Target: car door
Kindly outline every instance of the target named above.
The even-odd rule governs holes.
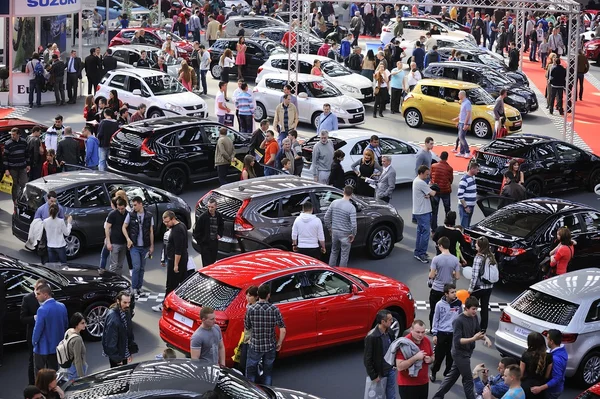
[[[555,142],[555,152],[558,158],[562,174],[568,187],[582,186],[586,177],[589,172],[586,168],[585,162],[583,162],[584,154],[582,151],[575,147],[566,143],[560,142]]]
[[[314,303],[316,312],[317,346],[326,346],[349,341],[363,337],[369,329],[372,323],[368,298],[365,294],[353,294],[353,283],[343,275],[327,269],[319,269],[305,272],[310,285],[306,288],[310,291],[309,295]]]
[[[583,211],[578,214],[584,228],[584,230],[576,240],[577,244],[575,247],[575,259],[578,267],[579,263],[585,267],[599,266],[600,256],[600,212],[594,211]]]
[[[264,95],[261,96],[263,104],[266,108],[267,114],[272,117],[275,113],[276,106],[280,104],[280,99],[283,94],[283,87],[287,84],[287,80],[283,79],[275,78],[269,78],[265,80],[265,84]]]
[[[281,312],[286,328],[286,335],[283,350],[288,353],[295,352],[314,347],[317,341],[316,318],[314,301],[304,295],[304,287],[308,286],[306,276],[303,272],[278,277],[266,283],[270,285],[270,302],[276,306]]]
[[[216,146],[216,142],[212,143],[205,140],[203,129],[199,126],[190,125],[176,131],[172,134],[168,143],[172,149],[172,162],[182,162],[188,167],[192,179],[201,176],[216,176],[216,171],[214,168],[214,154]]]
[[[415,149],[407,144],[395,139],[389,138],[380,138],[380,144],[382,152],[382,155],[389,155],[392,159],[392,164],[391,164],[396,172],[396,184],[397,184],[414,180],[414,167],[416,163],[416,153]]]
[[[440,110],[440,124],[451,127],[455,127],[456,123],[452,120],[459,115],[460,111],[460,105],[458,96],[459,90],[451,87],[440,87],[438,93],[443,101],[443,105]]]
[[[575,247],[574,256],[569,265],[568,272],[585,268],[590,266],[589,262],[590,258],[590,252],[584,248],[589,246],[589,241],[586,237],[583,226],[577,214],[573,213],[568,215],[561,216],[554,224],[551,230],[552,237],[550,238],[554,240],[553,247],[559,244],[555,241],[556,233],[560,227],[568,227],[571,233],[573,240],[578,243]],[[582,245],[580,248],[580,241]]]
[[[171,201],[170,198],[156,190],[155,188],[147,186],[143,186],[146,193],[146,197],[148,206],[153,210],[155,217],[155,221],[154,226],[156,232],[162,227],[162,215],[165,211],[175,209],[177,204]]]
[[[535,169],[535,178],[542,179],[544,186],[548,189],[562,188],[566,186],[566,178],[562,175],[563,170],[560,161],[555,152],[554,146],[550,143],[543,143],[535,147],[535,151],[532,152],[533,157],[535,157],[535,163],[537,167]],[[526,179],[530,178],[526,175]]]
[[[101,245],[104,241],[104,235],[97,232],[102,230],[107,216],[111,209],[109,198],[103,183],[89,183],[75,187],[75,202],[73,208],[73,230],[78,230],[85,234],[85,242],[88,246]]]
[[[280,214],[279,224],[281,228],[279,231],[288,237],[291,237],[292,227],[295,220],[302,212],[303,203],[312,202],[311,192],[299,192],[286,195],[280,198],[281,213]]]
[[[108,101],[109,92],[111,89],[115,89],[120,100],[128,96],[127,79],[127,75],[118,73],[114,73],[112,78],[108,84],[108,89],[106,95],[107,96],[106,100]]]
[[[203,137],[205,152],[208,157],[206,161],[210,170],[214,170],[214,155],[216,148],[216,144],[219,137],[219,131],[223,126],[216,123],[207,123],[200,127],[203,132]],[[243,161],[243,156],[248,153],[249,148],[246,142],[242,138],[239,133],[227,127],[227,135],[234,145],[235,154],[237,158]],[[237,173],[241,172],[232,166],[229,169],[229,173]]]
[[[128,58],[128,51],[126,50],[117,50],[113,51],[113,57],[116,59],[117,63],[117,68],[130,68],[131,63],[130,65]]]
[[[443,94],[443,88],[436,85],[425,85],[421,84],[421,91],[424,96],[423,101],[424,104],[421,105],[421,112],[424,122],[438,124],[440,123],[440,116],[442,108],[446,106],[446,103],[444,99],[440,97],[440,91],[441,89]]]
[[[5,315],[2,322],[4,327],[3,330],[4,343],[9,343],[23,341],[26,339],[26,326],[20,322],[20,312],[21,304],[25,295],[34,291],[35,281],[39,278],[25,270],[2,269],[0,272],[4,280],[6,293],[5,296]]]
[[[124,103],[128,103],[130,112],[135,112],[143,101],[144,98],[140,95],[134,95],[133,92],[135,90],[140,90],[142,93],[143,84],[141,80],[136,77],[128,76],[127,79],[123,94],[119,94],[119,99]]]
[[[308,123],[312,122],[313,109],[314,105],[313,103],[314,99],[311,91],[310,90],[310,85],[315,84],[315,82],[308,83],[304,82],[298,82],[296,90],[298,105],[298,117],[299,121],[303,122]],[[297,95],[304,92],[307,96],[306,98],[302,98]]]
[[[244,73],[245,76],[251,76],[253,77],[257,75],[258,68],[266,61],[266,57],[264,51],[258,46],[254,43],[250,42],[247,42],[246,57],[246,63]]]

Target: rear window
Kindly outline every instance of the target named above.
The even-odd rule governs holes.
[[[19,203],[26,204],[28,208],[36,210],[46,202],[46,197],[45,199],[46,192],[37,187],[30,185],[26,185],[25,189],[22,192],[20,197],[18,201]]]
[[[213,197],[217,202],[217,208],[224,217],[233,219],[236,215],[242,205],[242,201],[238,199],[226,196],[214,191],[211,194],[206,196],[202,201],[199,207],[201,211],[205,211],[207,208],[208,200]]]
[[[531,207],[525,209],[514,206],[509,206],[498,211],[489,217],[480,222],[479,226],[498,232],[500,232],[523,238],[536,230],[549,216],[547,212],[536,212],[535,208]]]
[[[486,146],[485,146],[480,150],[483,152],[502,155],[515,158],[526,158],[530,147],[512,139],[502,140],[504,139],[500,139],[492,142]]]
[[[531,317],[551,323],[564,326],[568,326],[573,317],[578,309],[579,305],[561,299],[532,289],[528,289],[510,305],[514,309]]]
[[[150,133],[129,130],[127,129],[122,129],[118,131],[115,137],[117,140],[123,143],[131,144],[136,146],[140,146],[142,142]]]
[[[230,286],[222,282],[207,276],[201,273],[196,273],[183,284],[176,292],[177,296],[183,300],[200,307],[207,306],[220,311],[224,311],[233,301],[237,297],[241,290],[238,288]]]

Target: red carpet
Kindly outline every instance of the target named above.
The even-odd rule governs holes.
[[[7,117],[8,115],[14,111],[14,109],[12,108],[0,108],[0,119]]]
[[[600,137],[595,130],[597,124],[600,120],[598,103],[600,102],[600,91],[585,79],[584,80],[583,101],[577,101],[575,107],[575,131],[581,138],[592,150],[596,154],[600,154]],[[528,76],[530,83],[536,86],[540,92],[544,93],[546,85],[545,71],[541,67],[541,62],[536,63],[529,61],[528,55],[525,55],[523,61],[523,71]],[[540,107],[545,107],[545,102],[540,102]],[[555,110],[553,114],[558,115],[558,111]],[[563,67],[566,63],[563,59]],[[566,101],[564,105],[566,109]]]

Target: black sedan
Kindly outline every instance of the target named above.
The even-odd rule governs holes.
[[[596,185],[600,183],[600,157],[558,139],[539,135],[527,134],[515,134],[493,141],[476,151],[475,157],[480,166],[480,170],[477,176],[477,189],[479,194],[498,194],[501,189],[504,174],[508,168],[508,162],[512,159],[516,159],[520,164],[520,169],[524,174],[526,188],[533,196],[540,196],[546,193],[581,188],[593,190]]]
[[[510,71],[505,63],[484,50],[466,49],[460,49],[461,61],[473,62],[486,65],[492,67],[501,73],[504,74],[514,80],[521,85],[529,86],[529,82],[527,77],[522,71]],[[449,58],[453,49],[451,48],[441,48],[437,50],[440,55],[441,61],[447,61]]]
[[[253,33],[252,38],[259,38],[262,33],[266,38],[276,42],[281,43],[284,36],[286,32],[289,32],[289,29],[285,27],[271,27],[269,28],[263,28],[257,30]],[[308,35],[309,49],[309,54],[313,54],[316,55],[319,49],[323,44],[324,40],[317,36],[313,34],[309,33],[301,33],[300,36],[304,35]]]
[[[246,64],[243,70],[243,75],[247,78],[255,79],[258,73],[258,68],[266,62],[271,55],[282,54],[287,54],[287,48],[278,42],[269,39],[253,38],[246,38],[245,43],[247,47],[246,54]],[[220,80],[222,68],[219,64],[220,57],[227,48],[231,49],[233,53],[233,59],[235,60],[237,53],[237,48],[238,38],[225,38],[217,40],[209,49],[211,61],[210,69],[212,77]],[[237,67],[230,68],[231,76],[237,76]]]
[[[314,396],[303,392],[252,383],[236,370],[200,361],[185,359],[172,359],[136,363],[100,372],[69,382],[62,386],[66,399],[88,399],[93,398],[114,399],[169,399],[184,398],[195,399],[208,398],[231,399],[319,399]]]
[[[556,234],[559,227],[567,226],[571,232],[576,243],[573,260],[570,262],[568,272],[600,264],[600,211],[581,204],[559,199],[547,198],[538,198],[523,201],[503,207],[481,221],[465,230],[465,239],[473,245],[466,252],[466,258],[470,261],[475,254],[475,240],[481,237],[488,238],[491,248],[497,259],[502,282],[527,282],[540,280],[543,274],[542,266],[547,266],[550,251],[557,245]],[[485,214],[493,210],[493,206],[485,205],[485,199],[479,202]]]
[[[130,289],[130,284],[124,277],[105,270],[101,275],[97,268],[92,266],[71,263],[54,269],[35,264],[30,264],[8,256],[0,254],[0,273],[4,278],[6,289],[6,313],[3,323],[4,344],[23,342],[26,338],[26,326],[20,322],[20,314],[21,304],[25,295],[34,291],[35,282],[39,279],[46,279],[52,288],[54,298],[66,306],[69,316],[76,312],[81,312],[86,318],[87,328],[85,334],[89,340],[100,340],[104,329],[104,317],[110,305],[115,302],[117,294],[121,291]]]

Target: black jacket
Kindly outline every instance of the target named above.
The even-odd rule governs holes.
[[[511,49],[509,52],[509,70],[514,71],[518,70],[519,64],[519,50],[515,48],[516,49]]]
[[[110,140],[112,136],[119,128],[117,121],[113,119],[103,119],[98,126],[98,130],[97,137],[100,143],[100,148],[110,148]]]
[[[63,162],[69,165],[79,165],[81,162],[81,149],[78,141],[74,137],[70,136],[63,136],[63,139],[58,143],[56,156],[59,163]]]
[[[94,55],[90,55],[85,58],[84,65],[85,70],[88,77],[96,84],[100,79],[102,70],[102,66],[100,58]]]
[[[377,326],[369,332],[365,338],[364,363],[368,375],[371,380],[374,380],[378,377],[385,377],[384,368],[389,368],[391,366],[387,364],[384,359],[385,353],[383,353],[382,333]],[[388,334],[392,343],[395,339],[395,335],[392,330],[388,330],[387,334]]]
[[[61,60],[58,60],[52,64],[50,71],[51,76],[53,76],[55,80],[60,80],[64,79],[65,71],[66,67],[65,63]]]
[[[27,151],[29,156],[31,167],[40,167],[45,160],[40,153],[41,141],[40,137],[36,137],[32,135],[27,137]]]
[[[0,277],[0,322],[4,322],[3,321],[2,319],[5,313],[6,309],[6,287],[5,283],[4,278],[1,274]]]
[[[109,71],[117,69],[117,61],[113,56],[109,55],[105,56],[102,63],[103,65],[103,69],[104,73],[108,72]]]
[[[210,215],[208,211],[206,211],[199,217],[194,227],[193,236],[198,244],[208,244],[210,241]],[[215,213],[217,220],[217,234],[222,237],[224,230],[224,221],[222,216],[217,210]]]
[[[127,329],[123,323],[120,316],[118,307],[115,303],[109,310],[106,316],[105,323],[105,329],[102,338],[103,351],[110,360],[116,363],[121,363],[125,358],[126,345],[128,347],[130,355],[137,353],[137,345],[134,341],[134,336],[132,326],[131,314],[127,311]]]
[[[260,154],[264,155],[264,150],[260,149],[260,144],[264,141],[265,137],[265,135],[263,131],[259,128],[252,133],[251,139],[249,147],[249,154],[253,156],[255,155],[255,149],[256,151],[257,149]]]
[[[331,172],[329,178],[328,184],[332,185],[332,186],[340,189],[344,189],[345,183],[344,175],[344,171],[340,163],[334,160],[331,167]]]
[[[31,344],[32,337],[33,331],[35,324],[35,316],[40,305],[36,298],[34,293],[28,293],[23,299],[21,306],[20,315],[20,322],[26,325],[26,338],[28,343]]]

